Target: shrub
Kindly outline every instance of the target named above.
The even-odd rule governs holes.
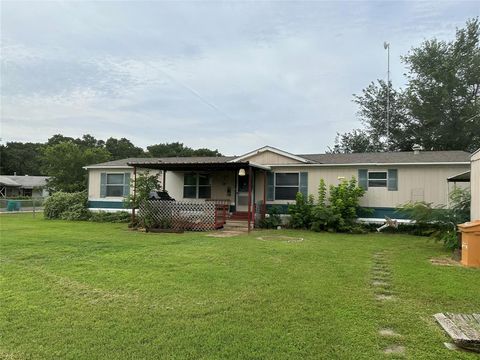
[[[124,205],[129,208],[138,208],[140,203],[146,200],[148,200],[150,192],[160,189],[160,182],[158,178],[158,174],[151,174],[148,170],[137,175],[135,185],[135,179],[131,179],[131,187],[136,186],[135,199],[129,194],[125,200]]]
[[[408,203],[399,208],[397,211],[406,214],[410,218],[415,221],[415,226],[424,229],[425,234],[432,236],[435,240],[443,242],[445,247],[452,250],[458,248],[457,231],[457,224],[468,221],[470,216],[470,191],[466,189],[455,188],[449,195],[451,207],[447,209],[444,205],[434,206],[430,203],[422,202]]]
[[[269,229],[275,229],[283,223],[279,214],[279,211],[277,207],[273,206],[269,211],[267,216],[263,219],[261,220],[259,224],[260,228]]]
[[[72,193],[60,192],[56,192],[45,201],[44,214],[45,219],[81,220],[85,220],[89,218],[89,212],[87,206],[87,201],[88,201],[86,192],[78,192]]]
[[[364,190],[357,186],[356,178],[352,178],[350,181],[344,180],[337,186],[331,185],[329,190],[328,205],[326,202],[326,184],[322,178],[320,182],[318,192],[318,201],[312,212],[312,230],[317,231],[322,231],[357,232],[361,230],[356,222],[357,212],[360,208],[359,203],[360,198],[364,195]]]
[[[90,212],[90,218],[89,220],[93,222],[101,222],[122,223],[127,223],[131,220],[131,216],[128,212],[124,211],[114,212],[98,211],[94,211],[96,212]]]
[[[305,198],[303,194],[299,192],[296,196],[296,201],[295,205],[289,205],[289,211],[290,217],[289,226],[295,229],[310,229],[312,225],[312,212],[314,204],[314,199],[312,195],[307,198]]]

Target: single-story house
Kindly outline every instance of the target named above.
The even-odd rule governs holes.
[[[344,179],[355,177],[366,192],[360,202],[361,206],[372,209],[366,217],[373,218],[398,217],[394,210],[399,206],[411,201],[423,201],[439,205],[448,203],[449,178],[470,170],[470,154],[463,151],[423,151],[370,153],[332,154],[293,154],[270,146],[266,146],[239,156],[205,157],[133,158],[118,160],[86,166],[89,174],[88,196],[90,209],[112,210],[124,208],[123,198],[133,192],[130,182],[138,172],[148,170],[158,173],[162,188],[173,198],[178,201],[222,200],[228,202],[230,213],[251,213],[255,205],[267,209],[274,205],[287,212],[288,204],[294,203],[297,192],[316,197],[320,179],[324,179],[327,184],[337,184]],[[460,183],[459,186],[468,186],[470,183]]]
[[[26,176],[8,175],[0,175],[0,197],[6,198],[22,196],[33,197],[45,197],[49,195],[48,191],[46,188],[48,177],[44,176],[32,176],[24,175]]]
[[[480,149],[479,149],[471,155],[471,171],[470,175],[471,187],[471,220],[480,220]]]

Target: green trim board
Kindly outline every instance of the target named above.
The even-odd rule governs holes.
[[[362,207],[358,212],[358,216],[364,218],[384,218],[387,216],[391,218],[400,219],[410,219],[407,215],[403,213],[397,212],[397,208],[387,207]],[[266,209],[267,207],[267,214],[271,209],[272,207],[276,207],[280,214],[289,214],[288,210],[289,206],[295,204],[277,204],[279,205],[271,204],[267,204]]]
[[[88,208],[93,209],[99,209],[103,208],[114,209],[126,209],[123,201],[101,201],[96,200],[92,201],[88,201]]]

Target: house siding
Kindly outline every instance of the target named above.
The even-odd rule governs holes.
[[[471,184],[470,182],[471,188],[471,220],[480,220],[480,150],[474,153],[471,159]]]
[[[288,157],[269,151],[264,151],[244,159],[244,161],[249,161],[258,164],[274,165],[275,164],[292,164],[301,163],[301,161]]]
[[[398,169],[398,191],[390,191],[386,188],[374,188],[370,187],[360,201],[360,205],[365,207],[380,208],[394,208],[411,201],[423,201],[431,203],[434,205],[446,205],[448,202],[448,194],[449,190],[447,180],[448,177],[468,170],[468,165],[425,165],[417,166],[407,165],[385,166],[361,166],[353,166],[311,167],[283,167],[279,166],[273,167],[273,172],[299,172],[308,171],[308,193],[317,197],[317,192],[320,179],[324,179],[327,185],[336,185],[340,182],[342,177],[348,180],[353,177],[357,178],[358,174],[358,169],[365,169],[377,171],[386,171],[393,168]],[[294,201],[277,200],[268,202],[268,204],[277,204],[278,205],[292,203]]]

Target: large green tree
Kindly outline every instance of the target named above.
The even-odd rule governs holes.
[[[147,148],[149,154],[154,157],[175,157],[206,156],[221,156],[221,153],[217,150],[212,150],[204,148],[198,149],[194,149],[186,146],[182,143],[176,142],[171,143],[162,143],[149,146]]]
[[[0,145],[0,173],[4,175],[12,175],[15,173],[18,175],[42,175],[41,168],[42,164],[41,151],[43,144],[26,142],[28,143],[16,142],[7,142],[6,145]]]
[[[112,160],[114,160],[132,157],[140,157],[145,156],[143,149],[134,145],[131,141],[125,138],[118,139],[111,137],[105,142],[105,148],[111,155]]]
[[[407,68],[407,84],[405,90],[389,88],[383,80],[372,83],[359,94],[354,96],[354,101],[359,107],[358,116],[364,128],[347,133],[337,135],[332,152],[358,152],[391,150],[396,151],[407,151],[416,143],[428,150],[463,150],[472,152],[480,147],[480,68],[480,24],[478,19],[468,20],[464,29],[457,29],[455,39],[449,42],[434,39],[425,41],[418,47],[414,48],[402,59]],[[387,102],[387,92],[390,100],[390,142],[386,141],[387,128],[386,124]]]
[[[44,165],[43,172],[51,177],[48,184],[49,189],[56,191],[74,192],[85,190],[87,185],[87,171],[82,168],[86,165],[103,162],[109,160],[110,155],[106,149],[102,147],[84,148],[72,141],[65,141],[54,144],[45,146],[43,150],[43,157]]]

